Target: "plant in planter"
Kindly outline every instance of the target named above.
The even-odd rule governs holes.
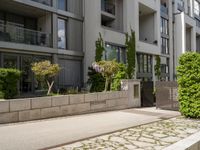
[[[16,69],[12,69],[0,68],[0,98],[10,99],[15,97],[18,93],[18,87],[17,89],[18,82],[20,79],[21,73],[20,71]]]
[[[103,77],[101,73],[97,72],[96,71],[96,70],[92,68],[94,67],[89,67],[88,70],[89,70],[88,74],[89,78],[87,83],[91,85],[90,90],[90,92],[102,92],[104,89],[105,82],[105,78]],[[96,50],[95,61],[98,62],[102,60],[103,53],[105,49],[104,46],[104,42],[102,37],[100,33],[99,32],[99,37],[95,44],[96,46]]]
[[[110,88],[113,76],[118,72],[119,68],[119,64],[114,60],[112,61],[101,61],[93,63],[93,65],[92,65],[96,72],[98,72],[102,74],[102,76],[104,76],[106,80],[105,82],[105,86],[104,91],[106,91],[110,90]]]
[[[123,79],[127,79],[127,72],[126,74],[127,69],[125,64],[120,63],[119,65],[119,69],[117,73],[114,75],[112,83],[111,89],[115,91],[121,90],[121,80]]]
[[[40,82],[46,82],[47,86],[48,86],[48,90],[47,95],[51,95],[50,94],[52,90],[52,88],[54,84],[54,79],[59,72],[60,72],[60,68],[58,64],[51,64],[51,62],[49,61],[40,61],[42,62],[37,62],[32,64],[32,71],[33,71],[35,75],[37,80]]]

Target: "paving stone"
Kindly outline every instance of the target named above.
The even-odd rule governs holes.
[[[106,135],[86,140],[69,145],[63,146],[63,149],[67,149],[68,150],[70,148],[74,150],[81,150],[85,149],[92,150],[116,150],[114,149],[121,150],[133,150],[131,149],[138,150],[161,150],[166,147],[182,139],[187,137],[193,133],[200,131],[200,122],[199,120],[195,120],[187,119],[180,117],[176,118],[174,118],[167,120],[160,121],[153,123],[136,127]],[[194,146],[194,150],[195,148],[198,148]]]

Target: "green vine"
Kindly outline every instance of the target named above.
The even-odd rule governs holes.
[[[161,74],[161,61],[160,56],[157,55],[156,58],[156,63],[154,67],[155,73],[156,76],[158,80],[160,80]]]
[[[129,36],[127,32],[126,37],[126,42],[125,44],[127,48],[127,74],[129,79],[133,79],[134,77],[135,71],[136,51],[135,33],[132,29],[131,31],[131,35]]]
[[[103,54],[104,50],[105,50],[104,46],[104,42],[102,37],[101,34],[102,33],[99,33],[99,37],[95,44],[96,44],[96,52],[95,61],[97,62],[101,61]]]

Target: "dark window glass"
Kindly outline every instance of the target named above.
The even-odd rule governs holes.
[[[66,11],[67,9],[67,0],[58,0],[58,9],[60,9]]]
[[[66,21],[62,19],[58,19],[58,48],[61,49],[67,49],[66,42],[67,41],[66,38]]]
[[[118,61],[118,62],[125,63],[126,63],[126,49],[123,47],[118,46],[107,43],[105,45],[105,52],[103,54],[103,59],[106,60],[114,60],[114,59]]]
[[[137,56],[138,68],[138,72],[141,73],[152,73],[152,56],[147,54],[142,54],[138,53]]]
[[[161,33],[169,35],[168,34],[168,20],[164,18],[161,18]]]

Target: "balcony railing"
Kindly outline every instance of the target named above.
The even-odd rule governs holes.
[[[52,6],[52,0],[32,0],[32,1],[40,3],[45,5]]]
[[[107,1],[105,0],[101,0],[101,10],[111,14],[114,15],[115,15],[115,4]]]
[[[168,14],[168,8],[166,6],[162,5],[161,6],[161,12],[165,13],[163,14]]]
[[[8,24],[6,25],[0,23],[0,41],[10,42],[19,43],[27,44],[32,45],[43,46],[47,47],[51,47],[51,34],[49,34],[42,32],[37,31],[28,29],[21,27],[20,27],[13,25]]]

